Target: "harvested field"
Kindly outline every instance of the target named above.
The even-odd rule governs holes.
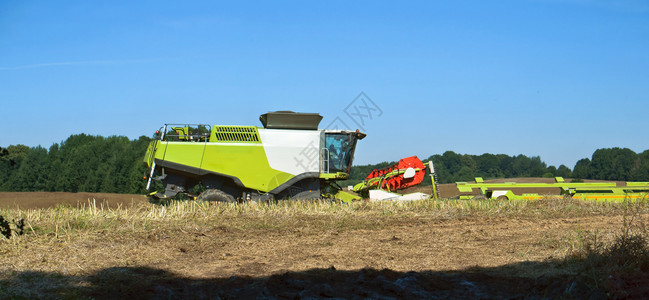
[[[486,298],[547,297],[604,298],[613,296],[640,297],[649,296],[647,276],[629,278],[617,273],[602,281],[583,276],[585,256],[577,255],[595,236],[599,242],[611,243],[622,230],[629,208],[621,204],[589,203],[560,199],[550,199],[534,202],[504,202],[446,200],[403,203],[356,203],[349,205],[330,202],[297,202],[281,201],[275,204],[211,205],[190,201],[161,206],[132,195],[125,195],[121,203],[106,195],[106,207],[84,204],[77,199],[64,202],[72,206],[37,209],[3,209],[1,213],[8,219],[24,218],[27,224],[25,234],[0,241],[0,297],[69,298],[273,298],[278,299],[343,297],[348,298]],[[635,223],[649,222],[646,205],[633,211]]]
[[[99,207],[103,206],[107,208],[117,208],[119,205],[123,207],[137,205],[148,202],[148,198],[142,195],[126,194],[96,193],[78,193],[56,192],[0,192],[0,209],[22,209],[24,210],[31,209],[52,208],[58,205],[67,205],[73,207],[87,206],[93,202]]]

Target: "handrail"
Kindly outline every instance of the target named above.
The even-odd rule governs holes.
[[[173,124],[169,123],[165,124],[163,132],[161,136],[161,140],[168,140],[183,141],[194,142],[201,141],[206,142],[210,137],[212,129],[210,125],[206,124]],[[177,133],[176,134],[172,133],[169,128]],[[206,130],[206,132],[201,132],[201,129]]]

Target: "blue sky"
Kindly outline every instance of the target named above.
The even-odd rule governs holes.
[[[573,166],[578,159],[589,157],[598,148],[627,147],[637,152],[649,149],[649,1],[547,0],[487,1],[231,1],[26,1],[0,0],[0,95],[3,123],[0,146],[15,144],[51,146],[76,133],[99,135],[149,136],[164,123],[190,123],[259,125],[258,116],[268,111],[285,110],[323,114],[322,127],[338,120],[355,130],[358,118],[345,113],[359,106],[357,96],[363,91],[376,111],[361,124],[368,137],[357,146],[356,165],[397,160],[414,154],[423,158],[449,150],[467,154],[498,153],[539,156],[549,164]]]

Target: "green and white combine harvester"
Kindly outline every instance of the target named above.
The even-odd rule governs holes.
[[[180,193],[196,197],[193,187],[202,186],[204,191],[197,196],[197,200],[229,202],[249,200],[264,201],[272,199],[300,199],[333,198],[348,201],[360,198],[342,190],[334,181],[348,179],[357,142],[367,135],[357,131],[317,129],[322,117],[318,114],[280,111],[267,113],[259,116],[263,127],[249,126],[233,126],[197,124],[167,124],[156,132],[157,138],[149,144],[144,160],[149,169],[147,191],[151,188],[152,179],[161,181],[164,190],[150,193],[152,197],[160,199],[171,198]]]
[[[362,198],[354,194],[343,191],[335,181],[348,179],[357,142],[367,135],[357,131],[317,129],[322,117],[318,114],[280,111],[267,113],[259,116],[263,127],[195,124],[167,124],[156,132],[156,139],[149,144],[144,160],[149,169],[147,191],[151,188],[152,180],[161,181],[163,190],[150,193],[152,197],[160,199],[172,198],[179,194],[185,194],[198,200],[228,202],[253,200],[264,201],[275,199],[306,199],[333,198],[347,202]],[[599,182],[581,183],[565,182],[563,178],[557,176],[554,183],[487,183],[478,176],[474,183],[456,182],[460,199],[534,200],[549,196],[536,193],[516,193],[517,190],[546,188],[560,191],[553,196],[569,196],[577,199],[601,201],[614,201],[646,199],[649,193],[649,182],[628,182],[619,185],[615,182]],[[432,161],[426,165],[415,156],[401,160],[392,166],[372,171],[363,182],[353,187],[354,192],[374,200],[386,200],[427,199],[431,196],[420,193],[401,195],[392,192],[417,185],[422,182],[427,168],[432,179],[432,198],[439,199],[439,191]],[[202,187],[204,191],[198,195],[194,187]]]

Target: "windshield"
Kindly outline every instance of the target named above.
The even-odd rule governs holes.
[[[356,137],[350,134],[340,133],[326,133],[325,146],[328,150],[329,156],[329,167],[328,165],[329,172],[342,172],[349,173],[356,141]]]

